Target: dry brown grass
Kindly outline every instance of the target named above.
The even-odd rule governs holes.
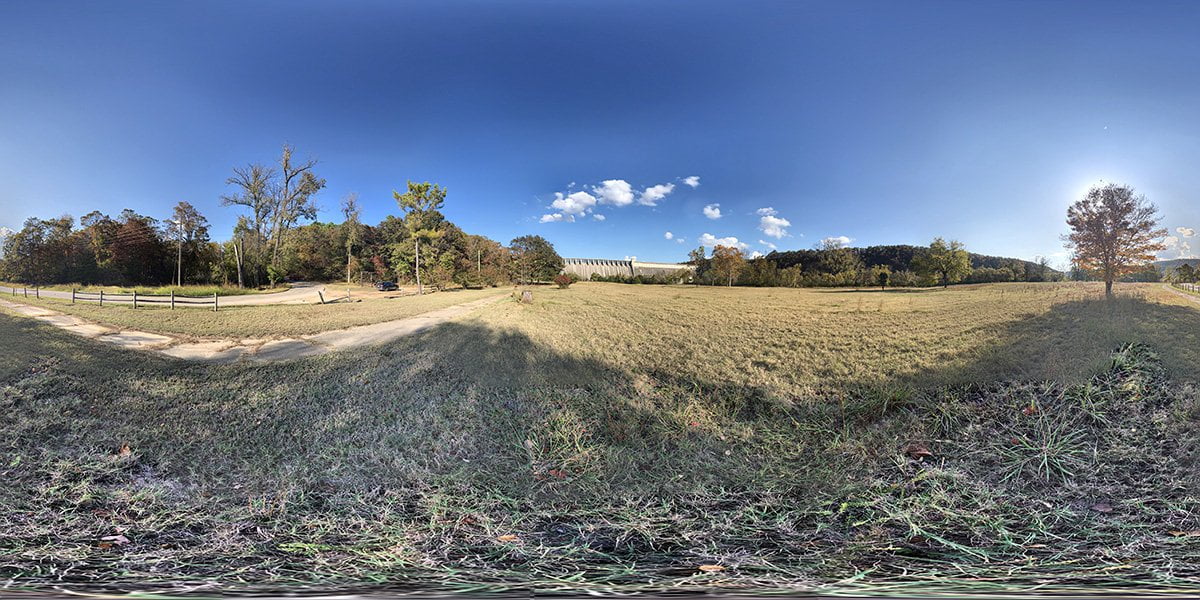
[[[328,304],[298,304],[225,307],[216,312],[200,308],[132,307],[128,305],[105,305],[80,302],[72,305],[66,300],[45,298],[40,300],[17,297],[10,300],[34,304],[115,327],[200,338],[276,338],[308,334],[360,325],[406,318],[430,311],[504,293],[499,289],[442,291],[421,296],[390,294],[385,295],[375,291],[352,293],[348,303],[335,287],[327,293]]]
[[[1106,303],[1091,286],[1017,285],[890,293],[810,290],[694,289],[597,284],[536,290],[533,305],[504,302],[390,344],[276,364],[199,365],[104,346],[33,321],[0,314],[0,338],[21,343],[0,356],[0,586],[84,590],[199,590],[404,587],[431,590],[657,591],[706,589],[877,594],[1060,592],[1107,586],[1195,593],[1200,587],[1200,481],[1200,400],[1192,383],[1200,310],[1156,287],[1125,287],[1118,302]],[[987,380],[1058,371],[1072,377],[1094,370],[1097,376],[1078,384]],[[968,378],[968,386],[926,387],[923,383]],[[120,534],[130,541],[116,546],[102,538]],[[1103,347],[1129,337],[1146,343]],[[905,451],[918,441],[930,455]]]
[[[1126,343],[1145,342],[1160,350],[1170,374],[1191,375],[1200,360],[1200,308],[1154,284],[1119,286],[1117,299],[1105,302],[1101,284],[994,284],[918,290],[857,290],[659,286],[582,283],[565,290],[539,289],[533,305],[502,303],[483,315],[488,327],[512,328],[567,355],[624,365],[641,372],[682,380],[738,383],[780,394],[804,394],[814,388],[897,382],[922,386],[1013,378],[1079,380],[1102,366],[1109,351]]]

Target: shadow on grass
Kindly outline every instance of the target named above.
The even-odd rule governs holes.
[[[1032,487],[1010,502],[1010,490],[970,481],[940,465],[897,459],[897,445],[912,434],[932,439],[934,418],[914,409],[885,422],[865,419],[847,436],[846,409],[827,398],[782,398],[770,388],[712,377],[691,378],[557,352],[515,329],[492,328],[477,320],[455,321],[386,345],[279,364],[206,366],[109,348],[24,319],[0,316],[0,338],[21,340],[21,350],[0,355],[5,447],[11,457],[0,502],[29,523],[48,523],[6,538],[33,578],[46,565],[73,564],[73,572],[101,582],[159,577],[165,568],[206,579],[272,580],[295,564],[287,577],[324,576],[339,569],[361,578],[363,551],[372,557],[368,573],[403,573],[405,582],[475,573],[499,578],[570,572],[598,580],[597,565],[637,564],[658,576],[673,568],[690,577],[698,561],[746,565],[747,577],[770,576],[788,582],[816,573],[794,567],[827,553],[852,552],[858,539],[885,540],[872,548],[914,544],[905,519],[969,544],[981,538],[995,547],[1011,535],[981,526],[972,516],[1020,502],[1018,518],[1001,525],[1020,526],[1044,495]],[[989,344],[912,377],[877,379],[862,386],[916,386],[956,380],[986,382],[985,376],[1044,379],[1055,373],[1083,376],[1125,341],[1145,341],[1176,371],[1197,363],[1197,345],[1180,336],[1200,330],[1200,310],[1131,300],[1065,302],[1047,313],[1010,324]],[[95,555],[94,536],[119,522],[136,542],[129,554]],[[840,580],[874,564],[838,560],[828,573]],[[1064,531],[1047,529],[1014,537],[1062,542]],[[57,543],[31,554],[24,548],[46,538]],[[620,566],[628,580],[645,578],[640,570]],[[983,408],[1001,414],[1021,414],[1006,405]],[[996,436],[990,431],[977,441],[985,450]],[[500,535],[518,535],[521,543],[497,542]],[[1068,512],[1059,517],[1063,524],[1082,518]],[[879,516],[892,508],[911,512]]]

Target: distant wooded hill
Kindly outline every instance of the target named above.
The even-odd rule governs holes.
[[[1188,264],[1194,268],[1200,267],[1200,258],[1191,258],[1189,259],[1181,259],[1159,260],[1154,263],[1156,268],[1162,273],[1167,273],[1172,271],[1185,264]]]
[[[892,272],[913,270],[913,262],[915,257],[927,248],[911,245],[883,245],[861,248],[847,248],[861,259],[867,268],[879,265],[886,265]],[[777,251],[769,253],[766,258],[776,263],[779,269],[799,265],[807,272],[819,268],[826,251],[818,249],[807,250]],[[1020,259],[969,253],[972,269],[1007,269],[1023,274],[1027,272],[1040,272],[1042,266],[1030,261]],[[1061,275],[1060,271],[1045,266],[1047,274]]]

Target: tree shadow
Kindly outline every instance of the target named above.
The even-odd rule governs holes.
[[[689,472],[697,485],[750,484],[729,469],[694,470],[732,447],[727,433],[808,420],[818,429],[833,427],[838,399],[893,387],[920,390],[1012,380],[1079,380],[1104,367],[1112,350],[1130,342],[1146,343],[1158,352],[1169,375],[1194,381],[1200,358],[1200,309],[1128,299],[1066,301],[1039,315],[1011,322],[988,337],[995,340],[943,358],[938,364],[907,373],[877,376],[816,390],[800,399],[763,383],[712,376],[698,377],[564,353],[534,340],[517,328],[494,327],[479,319],[456,320],[387,344],[276,364],[203,365],[112,348],[47,327],[0,315],[0,329],[11,339],[24,339],[23,351],[0,357],[0,372],[5,382],[43,380],[28,408],[53,423],[54,439],[30,438],[23,443],[95,452],[130,443],[156,468],[196,483],[265,488],[299,481],[301,487],[363,489],[427,484],[429,478],[456,475],[522,496],[551,492],[563,482],[543,480],[551,469],[602,479],[604,490],[649,489],[664,481],[629,482],[659,469]]]

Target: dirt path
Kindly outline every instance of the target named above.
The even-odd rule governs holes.
[[[0,298],[0,306],[22,315],[42,321],[78,335],[116,346],[154,352],[179,359],[215,363],[230,363],[240,360],[260,362],[274,362],[322,354],[332,351],[361,346],[380,344],[427,329],[506,297],[498,295],[424,313],[413,317],[282,339],[214,339],[196,342],[173,336],[132,330],[123,330],[40,307],[11,302]]]
[[[1180,296],[1188,299],[1196,303],[1200,303],[1200,297],[1184,292],[1176,288],[1170,284],[1164,284],[1164,288]]]

